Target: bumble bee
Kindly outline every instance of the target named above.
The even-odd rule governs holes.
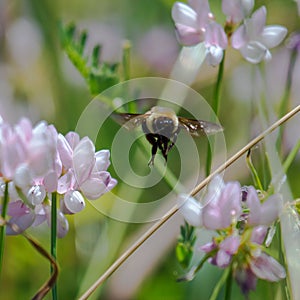
[[[147,140],[152,146],[152,151],[151,149],[152,156],[148,164],[148,166],[154,165],[154,159],[158,149],[160,150],[166,162],[169,151],[171,150],[176,142],[180,130],[183,129],[193,136],[198,137],[200,136],[214,134],[223,130],[223,127],[217,124],[207,121],[190,119],[177,116],[175,112],[170,108],[157,106],[153,106],[149,111],[144,114],[120,113],[116,113],[112,115],[115,120],[129,130],[133,129],[139,126],[141,126]]]

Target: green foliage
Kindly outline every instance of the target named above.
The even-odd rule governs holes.
[[[176,254],[178,262],[179,262],[184,269],[188,268],[192,258],[194,249],[194,245],[196,240],[195,229],[192,225],[191,227],[186,221],[185,224],[180,227],[180,229],[181,233],[179,238],[178,239],[178,243],[176,247]]]
[[[120,77],[118,73],[120,63],[111,63],[101,62],[100,58],[101,54],[101,45],[98,44],[94,46],[91,56],[86,56],[85,51],[88,35],[86,31],[78,32],[74,23],[60,26],[61,32],[61,43],[65,52],[73,64],[85,80],[90,92],[92,96],[94,96],[100,93],[104,90],[120,82]]]

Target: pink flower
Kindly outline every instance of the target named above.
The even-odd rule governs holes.
[[[204,41],[205,35],[206,27],[208,23],[213,17],[210,11],[209,5],[207,0],[191,0],[189,2],[190,6],[180,2],[175,2],[172,9],[172,17],[174,21],[177,35],[179,42],[187,46],[195,45]]]
[[[117,184],[116,180],[111,178],[110,174],[106,171],[110,163],[109,160],[109,150],[102,150],[95,153],[95,147],[89,138],[85,137],[80,142],[76,134],[70,134],[65,138],[60,134],[58,138],[58,149],[64,168],[68,171],[59,180],[58,192],[63,194],[71,190],[80,190],[89,200],[98,199],[101,195],[110,190]]]
[[[242,25],[233,33],[231,43],[232,43],[232,47],[239,50],[244,58],[248,61],[255,64],[260,62],[263,60],[267,60],[271,59],[271,52],[268,50],[280,44],[287,34],[287,30],[284,26],[276,25],[265,26],[266,20],[266,9],[263,5],[261,8],[255,11],[250,19],[245,20],[243,25]]]
[[[116,180],[112,179],[107,169],[109,165],[109,150],[103,150],[95,153],[95,146],[87,136],[80,141],[78,134],[70,132],[65,137],[58,133],[53,125],[48,125],[43,121],[33,127],[30,121],[22,118],[19,123],[13,127],[3,121],[0,116],[0,196],[3,197],[7,181],[9,199],[8,208],[9,224],[16,224],[17,232],[13,226],[7,226],[7,234],[17,234],[32,226],[37,226],[46,221],[50,226],[51,220],[51,193],[58,193],[62,194],[60,208],[57,212],[57,219],[58,237],[62,237],[68,232],[68,222],[64,214],[71,214],[79,212],[86,206],[81,192],[89,199],[96,199],[116,185]]]
[[[180,2],[176,2],[173,6],[172,11],[172,17],[175,23],[177,37],[180,43],[186,46],[192,46],[204,42],[206,47],[207,61],[210,65],[216,65],[220,63],[223,57],[223,51],[227,46],[227,37],[222,26],[213,21],[214,17],[210,11],[209,5],[207,0],[190,0],[189,2],[190,6]]]

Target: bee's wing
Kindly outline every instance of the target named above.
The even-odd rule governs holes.
[[[143,120],[145,120],[148,116],[148,114],[140,114],[122,113],[113,113],[111,116],[115,121],[127,129],[130,130],[134,129],[142,124]]]
[[[200,136],[209,135],[217,133],[223,131],[223,127],[215,123],[209,122],[207,121],[190,119],[182,117],[178,117],[180,127],[184,129],[192,135],[197,137]]]

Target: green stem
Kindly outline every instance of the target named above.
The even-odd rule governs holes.
[[[216,85],[215,92],[212,104],[212,108],[214,113],[212,121],[215,121],[218,117],[219,115],[220,103],[221,87],[223,79],[224,72],[225,56],[225,52],[224,50],[224,55],[219,67]],[[206,169],[206,176],[210,175],[212,162],[215,140],[213,136],[209,141],[207,147]]]
[[[211,300],[216,300],[218,296],[220,293],[222,287],[225,283],[225,282],[229,280],[228,277],[229,276],[230,278],[231,272],[231,268],[226,268],[223,273],[220,279],[216,285],[210,298],[208,299]],[[226,291],[225,297],[226,297],[227,293],[227,288]],[[224,298],[227,300],[230,298],[226,298]]]
[[[53,192],[52,195],[51,215],[51,253],[52,257],[56,260],[56,256],[57,236],[57,196],[56,192]],[[57,287],[55,283],[52,288],[52,299],[55,300],[57,299]],[[51,264],[51,273],[49,274],[52,274],[54,270],[53,271],[53,267]]]
[[[293,49],[290,58],[286,82],[285,92],[281,101],[279,111],[279,118],[281,117],[288,111],[289,107],[289,102],[291,90],[292,78],[293,73],[297,56],[297,51]],[[276,146],[279,153],[283,152],[282,151],[282,143],[284,131],[284,126],[279,127],[279,134],[276,142]]]
[[[256,188],[262,191],[263,189],[258,173],[255,168],[255,167],[252,162],[251,155],[251,150],[249,150],[247,156],[246,155],[246,160],[248,167],[250,170],[253,178],[254,184]]]
[[[1,227],[0,225],[0,274],[1,276],[4,253],[5,237],[5,233],[6,227],[4,223]],[[8,182],[6,182],[3,200],[1,216],[3,220],[4,221],[6,217],[9,199],[8,194]]]
[[[287,172],[289,168],[299,151],[300,147],[300,140],[299,140],[290,152],[285,160],[283,164],[283,167],[284,173],[288,173]]]
[[[231,265],[228,269],[229,272],[227,276],[225,291],[225,295],[224,299],[226,300],[230,300],[231,296],[232,284],[232,272]]]

